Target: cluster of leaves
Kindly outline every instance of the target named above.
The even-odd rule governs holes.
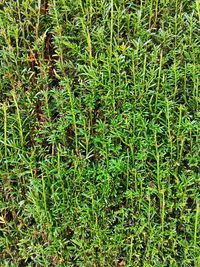
[[[199,214],[199,125],[199,92],[200,54],[199,45],[200,1],[168,1],[85,0],[48,0],[38,1],[32,0],[2,1],[0,8],[0,169],[1,185],[0,208],[0,255],[3,266],[83,266],[87,267],[122,266],[196,266],[200,263]]]

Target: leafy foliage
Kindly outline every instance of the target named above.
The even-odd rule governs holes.
[[[166,0],[158,1],[147,0],[143,1],[70,0],[16,1],[11,0],[0,2],[0,169],[1,185],[0,208],[0,253],[2,266],[112,266],[200,266],[199,213],[199,150],[199,87],[200,57],[199,43],[200,1],[170,1]]]

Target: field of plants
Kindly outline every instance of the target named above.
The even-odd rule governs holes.
[[[62,267],[200,267],[200,111],[199,107],[200,67],[200,0],[108,0],[0,0],[0,267],[43,266]]]

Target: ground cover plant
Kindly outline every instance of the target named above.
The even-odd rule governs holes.
[[[199,115],[200,31],[200,1],[178,0],[143,0],[139,1],[117,0],[15,0],[0,0],[0,186],[0,266],[52,266],[101,267],[200,266],[200,246],[199,207],[200,200],[199,153]]]

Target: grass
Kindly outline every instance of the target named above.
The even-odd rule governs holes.
[[[199,97],[200,52],[199,45],[200,1],[178,0],[109,1],[103,0],[48,0],[1,1],[0,6],[0,174],[1,179],[0,210],[0,266],[42,266],[119,267],[200,266],[200,216],[199,209],[200,197],[199,154],[200,150],[199,131],[200,122]]]

